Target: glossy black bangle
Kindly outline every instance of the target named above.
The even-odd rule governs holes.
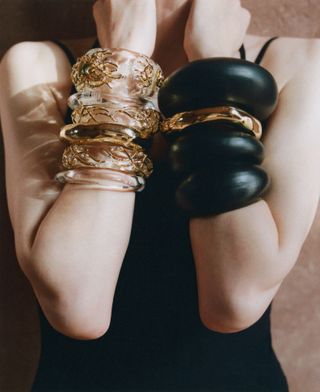
[[[257,165],[261,164],[264,158],[264,147],[262,143],[254,137],[240,128],[236,130],[233,124],[204,123],[193,126],[189,128],[171,144],[169,155],[171,168],[176,174],[180,175],[184,173],[188,173],[209,167],[213,167],[220,166],[224,163],[231,162],[235,164],[240,163],[248,165]]]
[[[247,112],[261,121],[266,120],[270,115],[276,106],[278,93],[276,83],[272,75],[264,68],[254,63],[244,60],[229,58],[210,58],[191,62],[179,69],[166,79],[159,91],[158,100],[160,110],[165,117],[169,117],[177,113],[208,107],[221,106],[234,106]]]
[[[205,216],[218,214],[247,206],[257,201],[267,188],[269,184],[269,178],[266,172],[262,168],[255,166],[230,165],[230,166],[217,167],[193,173],[182,182],[178,187],[176,191],[176,201],[179,207],[183,210],[190,216]]]

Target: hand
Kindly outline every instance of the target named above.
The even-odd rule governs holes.
[[[93,14],[96,24],[98,39],[102,48],[120,48],[129,49],[146,55],[150,57],[154,51],[156,36],[156,5],[155,0],[97,0],[93,7]]]
[[[249,11],[243,8],[239,0],[193,0],[192,3],[189,16],[186,24],[184,40],[184,48],[189,61],[210,57],[234,57],[242,44],[251,18]]]

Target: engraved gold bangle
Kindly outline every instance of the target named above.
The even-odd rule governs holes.
[[[146,178],[150,176],[153,170],[153,166],[151,161],[141,147],[140,150],[128,148],[123,146],[107,144],[100,145],[86,144],[71,144],[65,148],[62,157],[62,164],[65,169],[75,169],[83,167],[92,167],[119,171],[128,174],[141,176]]]
[[[68,144],[73,143],[79,143],[77,144],[86,143],[111,143],[132,148],[141,148],[137,144],[132,142],[138,135],[131,129],[124,126],[119,125],[115,124],[98,124],[94,125],[82,124],[69,124],[62,127],[59,136],[60,140]]]
[[[89,51],[77,60],[76,64],[73,66],[71,75],[73,83],[78,91],[102,88],[102,90],[111,92],[115,95],[135,96],[141,98],[146,98],[154,95],[158,90],[163,81],[163,75],[160,66],[147,56],[133,51],[119,48],[105,49],[97,48]]]
[[[89,124],[89,125],[105,123],[106,124],[118,124],[125,127],[130,128],[136,132],[137,136],[143,139],[151,137],[158,129],[160,117],[160,113],[154,109],[148,108],[145,109],[140,107],[112,107],[105,105],[86,105],[82,106],[79,106],[74,109],[72,113],[72,120],[74,124]]]
[[[126,192],[138,192],[143,190],[145,186],[145,181],[143,177],[129,175],[125,173],[113,170],[90,168],[81,168],[62,171],[55,175],[55,180],[61,183],[68,183],[80,186],[80,189],[85,189],[104,190]]]
[[[221,107],[215,107],[199,109],[175,114],[175,115],[162,121],[160,127],[161,132],[168,133],[180,131],[192,125],[205,122],[222,121],[226,121],[238,124],[252,132],[258,140],[262,135],[262,127],[260,121],[255,118],[243,110],[227,106],[223,106]]]

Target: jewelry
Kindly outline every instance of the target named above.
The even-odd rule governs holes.
[[[161,132],[168,133],[180,131],[192,125],[205,122],[222,121],[226,121],[239,124],[253,133],[257,139],[260,139],[262,135],[262,125],[258,120],[243,110],[227,106],[223,106],[221,107],[215,107],[199,109],[175,114],[175,115],[162,121],[160,128]]]
[[[69,143],[76,143],[80,144],[85,143],[103,143],[110,142],[115,144],[132,148],[140,148],[140,146],[131,141],[136,138],[137,134],[130,128],[117,124],[97,124],[93,125],[87,124],[68,124],[61,129],[59,137],[61,141]]]
[[[114,170],[124,172],[128,174],[141,176],[146,178],[150,176],[153,170],[153,166],[151,161],[143,151],[142,147],[133,149],[118,145],[105,144],[101,145],[83,144],[71,144],[65,148],[62,157],[62,164],[65,169],[74,169],[82,167],[91,167]]]
[[[142,177],[129,175],[125,173],[115,171],[106,169],[84,168],[79,168],[79,169],[63,171],[56,174],[55,179],[56,180],[61,183],[81,184],[81,189],[86,189],[105,190],[127,192],[135,191],[135,192],[144,190],[145,181]]]
[[[56,174],[55,179],[62,183],[80,184],[81,188],[100,189],[119,191],[141,191],[145,185],[145,178],[151,175],[153,168],[152,162],[140,145],[132,141],[137,138],[146,139],[158,130],[160,115],[157,109],[157,93],[163,81],[163,75],[160,67],[147,56],[126,49],[92,49],[79,59],[72,69],[72,80],[78,92],[69,98],[68,103],[73,112],[72,117],[73,124],[64,125],[60,133],[60,139],[67,144],[62,157],[62,165],[66,170]]]
[[[145,109],[150,108],[158,111],[157,95],[150,97],[146,97],[142,99],[136,97],[128,96],[118,96],[108,92],[98,89],[94,90],[86,90],[72,94],[68,99],[68,105],[72,110],[79,106],[94,105],[103,105],[112,108],[129,108],[138,107],[141,109]]]
[[[100,88],[104,91],[117,95],[133,96],[141,98],[153,96],[157,92],[163,81],[163,75],[160,66],[147,56],[133,51],[119,48],[107,49],[96,48],[89,51],[83,56],[79,58],[75,65],[73,66],[71,75],[73,83],[78,91]]]
[[[137,136],[144,139],[152,136],[158,129],[160,117],[160,112],[150,108],[145,109],[140,106],[130,107],[111,107],[107,105],[99,105],[89,105],[79,106],[74,109],[72,113],[72,120],[74,124],[99,124],[103,123],[108,124],[120,124],[121,126],[125,126],[132,129],[136,132]]]

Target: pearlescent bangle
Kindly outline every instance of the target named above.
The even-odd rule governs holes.
[[[229,106],[223,106],[221,107],[215,107],[199,109],[175,114],[175,115],[162,121],[160,128],[161,132],[168,133],[180,131],[192,125],[205,122],[222,121],[226,121],[238,124],[253,133],[257,139],[260,139],[262,135],[262,126],[259,120],[242,110]]]
[[[106,169],[84,168],[80,168],[78,169],[63,171],[56,174],[55,180],[61,183],[77,184],[81,186],[81,189],[87,189],[104,190],[124,192],[135,192],[142,191],[145,186],[145,181],[142,177],[129,175],[124,173]]]
[[[108,92],[117,96],[129,96],[144,98],[154,96],[157,92],[163,81],[163,75],[160,66],[147,56],[130,50],[118,48],[106,49],[97,48],[89,51],[77,60],[76,64],[73,66],[71,75],[73,83],[78,91],[90,90],[99,88],[102,91]]]
[[[113,170],[123,172],[130,175],[140,176],[146,178],[150,176],[153,170],[153,166],[151,161],[148,156],[144,153],[142,148],[138,149],[127,148],[123,146],[106,144],[71,144],[65,148],[62,158],[62,164],[65,169],[75,169],[83,167],[92,167]]]

